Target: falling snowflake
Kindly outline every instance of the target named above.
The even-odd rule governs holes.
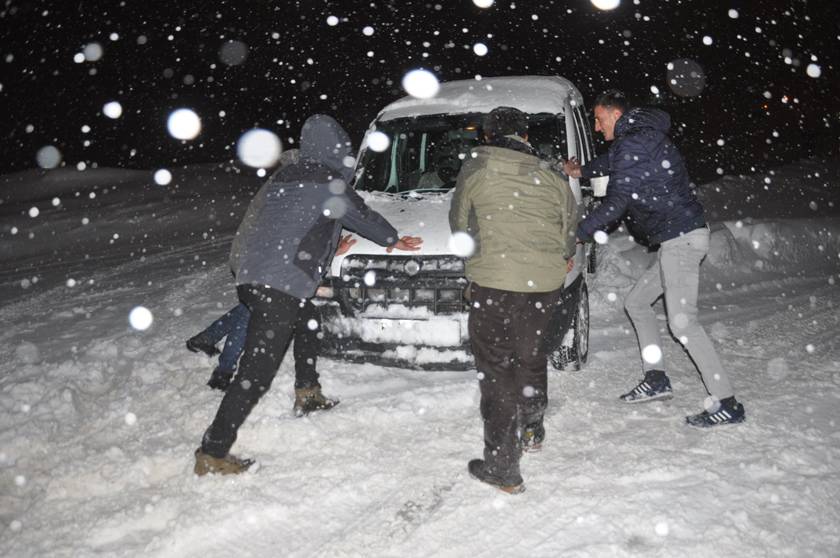
[[[271,167],[276,164],[280,156],[282,150],[282,146],[280,140],[277,135],[268,130],[258,128],[249,131],[242,135],[237,144],[237,154],[241,161],[247,165],[257,168]]]
[[[199,117],[193,110],[186,108],[174,110],[170,115],[167,122],[167,127],[169,132],[174,138],[182,140],[190,140],[195,138],[201,132],[201,121]]]
[[[438,93],[440,86],[439,81],[429,70],[417,69],[408,72],[404,77],[402,81],[402,86],[409,95],[419,99],[426,99],[434,97]]]

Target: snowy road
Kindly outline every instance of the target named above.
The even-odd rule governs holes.
[[[324,360],[319,365],[325,390],[343,400],[333,412],[299,420],[291,417],[293,369],[285,361],[273,386],[242,429],[235,450],[258,459],[260,469],[239,478],[198,478],[192,475],[192,454],[221,397],[204,386],[213,362],[185,351],[182,341],[235,302],[225,263],[228,241],[255,181],[214,188],[212,196],[168,198],[139,207],[127,197],[95,207],[67,208],[51,220],[16,215],[7,203],[2,232],[0,363],[0,556],[218,556],[582,556],[835,556],[840,544],[840,312],[840,221],[837,214],[839,181],[836,164],[814,214],[790,214],[790,198],[782,195],[742,221],[721,209],[701,286],[701,319],[716,344],[748,413],[747,423],[706,432],[684,427],[683,416],[700,410],[705,396],[698,374],[675,341],[663,347],[676,394],[671,401],[628,407],[615,399],[639,377],[635,337],[619,303],[649,256],[616,234],[605,249],[592,292],[592,353],[585,371],[551,373],[546,445],[541,453],[526,455],[521,464],[528,491],[512,498],[467,478],[466,462],[482,450],[475,373],[428,373]],[[142,333],[128,327],[127,314],[139,303],[151,309],[156,321]],[[727,207],[724,187],[705,202],[714,209]],[[743,193],[762,180],[725,178]],[[810,166],[790,172],[791,189]],[[202,188],[206,183],[183,178],[184,188]],[[74,226],[89,215],[89,230]]]

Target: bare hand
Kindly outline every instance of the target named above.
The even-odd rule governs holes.
[[[422,237],[402,236],[396,243],[386,248],[386,253],[391,253],[395,249],[406,251],[415,251],[420,249],[420,246],[423,242]]]
[[[335,255],[342,255],[348,252],[350,248],[353,245],[357,243],[357,239],[353,238],[351,234],[345,235],[347,236],[342,236],[340,240],[336,250]]]
[[[566,270],[567,274],[571,272],[574,267],[574,258],[572,257],[567,260],[567,265]]]
[[[571,178],[580,178],[582,175],[581,170],[581,166],[579,162],[575,157],[563,162],[563,169],[566,174]]]

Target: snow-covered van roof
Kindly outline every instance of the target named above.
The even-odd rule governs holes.
[[[508,76],[465,80],[441,83],[439,91],[435,97],[428,99],[420,99],[408,96],[391,103],[379,113],[377,120],[386,121],[401,118],[440,114],[485,113],[499,106],[515,107],[529,114],[543,113],[560,114],[565,113],[565,102],[568,97],[576,103],[582,104],[582,97],[574,85],[566,79],[558,76]]]

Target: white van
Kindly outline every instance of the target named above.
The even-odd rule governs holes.
[[[467,307],[462,295],[465,286],[464,261],[451,250],[448,217],[453,187],[462,162],[480,141],[483,115],[500,106],[515,107],[529,115],[529,140],[545,160],[556,164],[565,158],[576,157],[584,164],[595,156],[581,95],[572,83],[560,77],[523,76],[474,79],[442,84],[434,99],[403,98],[385,107],[374,120],[361,145],[356,168],[355,188],[371,207],[386,217],[402,234],[419,235],[425,240],[420,251],[386,253],[384,248],[361,238],[347,254],[334,258],[326,291],[331,297],[322,300],[324,315],[323,354],[361,362],[375,362],[420,369],[463,369],[473,366],[467,335]],[[594,273],[594,253],[589,245],[578,247],[573,271],[567,276],[563,302],[551,324],[550,359],[555,368],[579,368],[586,362],[589,348],[589,315],[587,273]],[[591,189],[574,178],[569,183],[581,207],[592,202]]]

